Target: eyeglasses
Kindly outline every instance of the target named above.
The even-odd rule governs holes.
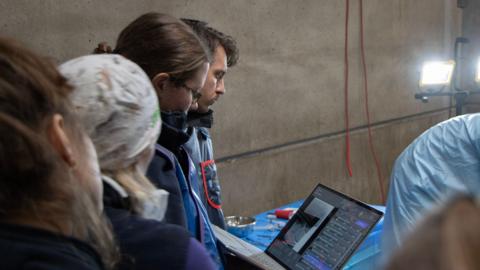
[[[192,95],[192,100],[193,100],[192,102],[198,101],[198,99],[202,96],[200,92],[200,89],[195,89],[191,88],[184,83],[180,85],[182,87],[189,91]]]

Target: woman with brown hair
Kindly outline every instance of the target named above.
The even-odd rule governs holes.
[[[60,70],[75,88],[70,97],[76,108],[80,121],[93,142],[98,156],[103,182],[105,211],[111,222],[123,256],[118,269],[214,269],[214,265],[203,246],[190,236],[188,232],[180,226],[160,223],[167,203],[162,190],[157,190],[145,176],[145,172],[154,152],[154,146],[160,132],[161,122],[158,103],[153,87],[149,79],[139,66],[119,55],[88,55],[71,60],[61,65]]]
[[[165,218],[165,222],[183,226],[205,246],[218,266],[222,265],[213,232],[205,209],[198,196],[198,181],[195,167],[183,146],[190,136],[186,133],[187,125],[187,112],[191,107],[196,108],[200,89],[203,87],[209,66],[210,57],[205,48],[191,28],[178,19],[168,15],[159,13],[148,13],[141,16],[128,25],[119,35],[114,53],[120,54],[136,63],[147,73],[156,91],[161,110],[162,130],[156,146],[154,157],[149,167],[147,175],[156,186],[169,192],[168,206]]]
[[[480,249],[480,210],[479,201],[471,197],[463,196],[450,201],[446,206],[435,213],[427,217],[412,233],[405,241],[401,247],[396,251],[385,269],[389,270],[412,269],[428,269],[445,270],[449,269],[464,270],[471,270],[480,269],[480,257],[478,253]]]
[[[101,213],[103,206],[101,198],[102,189],[96,154],[91,142],[79,126],[67,97],[72,89],[51,63],[10,40],[0,39],[0,247],[0,258],[2,269],[112,269],[115,263],[117,251],[109,228],[104,221]]]

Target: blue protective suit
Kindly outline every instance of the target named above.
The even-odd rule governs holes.
[[[401,244],[407,233],[411,231],[420,218],[456,194],[466,192],[480,195],[480,114],[471,114],[456,117],[438,124],[426,131],[409,145],[396,160],[391,176],[382,237],[382,250],[384,261]]]

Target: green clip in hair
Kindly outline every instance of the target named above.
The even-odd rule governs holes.
[[[153,114],[152,116],[151,123],[151,127],[155,127],[160,118],[160,110],[158,107]]]

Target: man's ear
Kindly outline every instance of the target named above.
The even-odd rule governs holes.
[[[169,79],[170,79],[170,75],[166,73],[158,73],[157,76],[156,74],[152,80],[152,83],[156,91],[158,98],[161,99],[164,93],[167,88],[167,84]]]
[[[71,167],[75,167],[76,163],[75,159],[73,155],[72,146],[71,141],[67,134],[65,130],[64,121],[63,117],[59,114],[55,114],[52,118],[47,131],[50,142],[55,150],[64,161]]]

